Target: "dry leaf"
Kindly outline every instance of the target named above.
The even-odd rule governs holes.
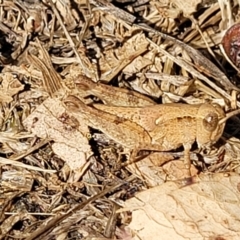
[[[33,182],[33,178],[31,173],[25,169],[20,171],[12,170],[6,171],[2,173],[1,186],[1,187],[11,189],[25,191],[31,191]]]
[[[85,163],[88,158],[92,153],[88,141],[86,137],[89,133],[87,126],[84,119],[78,114],[79,119],[75,118],[68,113],[62,104],[62,102],[56,99],[50,98],[46,100],[31,114],[28,117],[24,122],[25,127],[30,131],[37,136],[41,138],[48,138],[58,144],[52,147],[60,157],[70,166],[72,170],[75,170],[82,167]]]
[[[65,143],[61,143],[55,142],[52,146],[52,148],[55,154],[56,154],[62,159],[66,162],[73,171],[81,169],[84,165],[89,156],[92,155],[91,150],[90,151],[88,144],[87,146],[85,142],[86,150],[79,150],[78,148],[69,146]],[[79,138],[78,142],[80,140]],[[81,144],[81,142],[78,143]]]
[[[12,96],[16,94],[20,91],[24,89],[24,87],[11,73],[5,72],[7,73],[1,73],[0,76],[1,83],[0,88],[0,102],[3,103],[9,103],[13,100],[12,97]]]
[[[115,76],[124,68],[129,64],[137,57],[143,53],[148,50],[147,49],[149,44],[144,35],[144,34],[140,33],[135,35],[128,40],[124,44],[121,48],[117,48],[114,52],[111,48],[111,50],[105,52],[105,54],[104,58],[100,59],[100,63],[99,65],[101,69],[102,74],[101,79],[108,82],[109,81]]]
[[[127,166],[128,170],[143,181],[149,187],[153,187],[162,184],[167,180],[175,180],[183,178],[187,175],[187,170],[184,164],[184,160],[174,160],[177,159],[181,156],[174,156],[174,154],[169,152],[154,152],[142,160],[135,163]],[[197,169],[191,164],[191,175],[193,176],[197,174]]]
[[[189,1],[183,0],[170,0],[173,4],[177,6],[184,14],[184,16],[189,16],[193,14],[197,10],[197,6],[201,3],[202,3],[202,0],[187,0]]]
[[[77,24],[71,11],[71,4],[69,0],[66,0],[62,1],[56,1],[56,7],[59,11],[59,12],[62,16],[65,24],[66,24],[68,30],[70,30],[74,29],[77,25]]]
[[[148,52],[148,53],[142,56],[139,56],[133,60],[130,64],[123,69],[123,73],[128,74],[132,74],[141,72],[145,67],[150,65],[153,64],[153,60],[151,58],[155,57],[153,56],[155,55],[151,52]]]
[[[226,239],[237,240],[240,236],[240,208],[239,204],[240,198],[240,184],[239,175],[233,173],[227,176],[221,173],[213,175],[202,175],[193,179],[193,184],[184,186],[176,182],[168,182],[162,185],[137,194],[136,197],[131,199],[126,202],[124,210],[132,210],[132,221],[129,227],[135,232],[135,239],[139,239],[146,240],[150,239],[154,240],[161,239],[168,240],[176,239],[180,240],[191,239]]]

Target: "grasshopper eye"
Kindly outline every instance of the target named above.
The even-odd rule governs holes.
[[[212,132],[217,128],[218,124],[218,117],[217,113],[213,112],[212,112],[208,114],[207,114],[203,120],[203,125],[206,130],[210,132]]]

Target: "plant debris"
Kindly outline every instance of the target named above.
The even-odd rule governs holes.
[[[0,162],[0,239],[159,239],[159,231],[163,239],[183,239],[197,237],[211,239],[239,239],[239,193],[240,151],[239,116],[234,116],[228,120],[222,138],[210,149],[198,149],[195,145],[190,154],[191,162],[191,178],[186,178],[186,169],[182,160],[184,156],[182,148],[166,152],[140,151],[135,162],[129,162],[131,150],[92,126],[88,116],[71,110],[75,107],[67,99],[73,95],[86,105],[104,104],[115,106],[149,106],[157,104],[174,103],[200,104],[205,103],[219,104],[226,112],[239,108],[239,72],[237,58],[238,45],[234,49],[234,63],[230,41],[234,36],[227,31],[233,24],[239,22],[239,1],[219,1],[127,0],[61,0],[1,0],[0,45],[0,99],[1,103],[0,132],[1,151]],[[120,124],[127,119],[118,117],[116,124]]]

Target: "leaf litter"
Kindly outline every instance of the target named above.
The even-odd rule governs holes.
[[[228,121],[223,137],[210,152],[191,151],[191,178],[186,180],[182,150],[161,153],[144,151],[140,153],[140,160],[131,164],[126,164],[129,157],[128,150],[96,129],[88,127],[90,119],[83,115],[74,113],[66,107],[62,100],[73,94],[87,104],[99,103],[111,105],[145,106],[160,103],[184,102],[190,104],[209,102],[218,103],[227,111],[240,106],[238,97],[239,87],[237,70],[226,59],[220,43],[226,30],[235,22],[239,22],[239,3],[235,1],[177,1],[165,0],[135,1],[115,0],[65,1],[41,0],[25,1],[1,1],[0,75],[1,125],[0,188],[0,239],[160,239],[187,239],[239,239],[239,148],[239,119],[236,115]]]

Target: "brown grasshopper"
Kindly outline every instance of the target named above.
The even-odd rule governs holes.
[[[207,147],[218,141],[222,134],[225,126],[225,121],[221,121],[227,117],[221,107],[217,104],[209,104],[207,103],[195,105],[182,104],[178,103],[174,104],[169,104],[151,105],[143,107],[127,107],[109,106],[101,104],[94,104],[90,106],[84,104],[81,100],[74,96],[70,95],[64,101],[67,108],[76,114],[82,113],[89,121],[89,126],[97,129],[101,131],[109,137],[129,149],[132,149],[131,160],[135,158],[139,150],[170,151],[178,148],[184,146],[184,160],[188,169],[190,166],[190,151],[193,144],[196,140],[199,148]]]
[[[219,105],[206,103],[197,105],[177,104],[167,104],[157,105],[151,100],[137,93],[126,90],[122,90],[104,85],[95,83],[85,77],[82,77],[75,82],[77,88],[81,88],[85,91],[89,91],[90,93],[99,97],[105,104],[110,104],[115,101],[114,105],[118,104],[125,105],[126,100],[131,107],[127,107],[111,106],[95,104],[91,106],[85,104],[75,96],[70,95],[63,101],[73,114],[81,114],[86,117],[89,126],[98,129],[104,133],[109,137],[129,149],[133,150],[130,161],[134,159],[139,150],[171,151],[181,146],[184,147],[185,162],[188,167],[190,166],[190,151],[192,144],[196,141],[199,148],[208,147],[220,138],[224,130],[226,119],[232,116],[240,113],[239,110],[226,115]],[[30,62],[33,61],[43,74],[44,85],[47,91],[50,95],[55,96],[60,93],[58,92],[61,88],[68,95],[70,91],[67,87],[62,84],[60,76],[55,72],[52,66],[48,55],[45,49],[39,44],[43,54],[45,61],[49,63],[48,67],[36,57],[30,55]],[[107,92],[104,97],[101,96]],[[112,95],[109,99],[108,95]],[[125,95],[124,99],[121,98]],[[75,92],[70,93],[75,94]]]

